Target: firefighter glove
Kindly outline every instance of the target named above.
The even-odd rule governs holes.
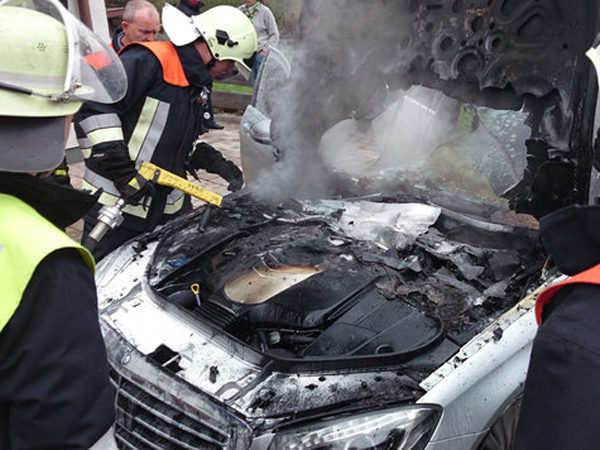
[[[189,159],[187,165],[187,171],[194,172],[199,169],[207,170],[207,172],[216,174],[220,176],[224,179],[229,182],[228,190],[232,192],[241,189],[243,182],[243,175],[239,168],[232,162],[224,158],[220,152],[210,145],[204,142],[200,142],[195,146],[194,150]]]
[[[229,182],[227,189],[231,192],[237,191],[241,189],[244,181],[242,171],[231,161],[225,161],[219,169],[218,174],[227,181]]]
[[[156,190],[154,185],[145,179],[140,174],[136,174],[125,182],[115,182],[115,185],[119,191],[122,197],[127,203],[135,206],[139,205],[148,206],[150,200],[154,195]]]
[[[70,182],[69,169],[67,163],[66,158],[64,158],[60,165],[53,170],[49,172],[47,177],[45,179],[51,183],[63,186],[71,186]]]

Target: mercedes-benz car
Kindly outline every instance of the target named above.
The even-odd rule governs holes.
[[[294,47],[271,50],[261,68],[252,102],[240,122],[240,144],[246,188],[224,198],[221,207],[200,209],[125,244],[99,262],[97,273],[100,316],[117,394],[117,440],[123,449],[404,449],[419,450],[511,449],[535,326],[532,308],[537,291],[560,278],[538,241],[537,218],[568,204],[593,202],[593,143],[597,90],[596,72],[584,53],[594,42],[597,12],[592,0],[568,5],[549,0],[491,1],[304,1]]]

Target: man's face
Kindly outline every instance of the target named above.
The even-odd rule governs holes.
[[[218,79],[218,78],[228,74],[232,73],[235,67],[235,62],[231,60],[224,60],[222,61],[217,61],[214,65],[209,71],[210,76],[214,79]]]
[[[132,42],[147,42],[156,40],[157,35],[160,30],[160,19],[157,12],[151,9],[137,10],[132,21],[130,22],[123,21],[122,24],[124,35],[122,40],[123,44],[128,44]]]
[[[247,6],[251,6],[255,4],[258,1],[256,0],[244,0],[244,2]]]

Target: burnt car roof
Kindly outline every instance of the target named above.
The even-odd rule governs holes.
[[[333,125],[346,118],[369,119],[380,113],[385,96],[391,91],[417,85],[436,89],[453,98],[490,108],[527,111],[531,132],[527,141],[527,165],[522,181],[505,193],[513,209],[539,218],[549,212],[572,203],[587,203],[592,157],[592,131],[596,92],[595,73],[584,52],[592,45],[596,32],[597,2],[583,1],[572,5],[552,0],[418,1],[378,1],[374,2],[335,0],[324,2],[308,0],[303,3],[293,70],[290,80],[286,105],[274,114],[271,132],[276,146],[285,156],[293,151],[316,158],[314,149],[323,133]]]

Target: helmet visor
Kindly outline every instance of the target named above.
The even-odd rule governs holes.
[[[125,95],[127,87],[127,78],[123,66],[114,51],[89,29],[74,17],[56,0],[0,0],[0,7],[7,6],[21,7],[37,11],[51,17],[64,25],[67,37],[68,59],[66,72],[59,85],[53,86],[49,89],[38,89],[32,84],[30,79],[22,81],[18,79],[2,82],[0,88],[8,89],[46,97],[52,100],[66,102],[91,100],[102,103],[113,103],[119,100]]]
[[[243,60],[243,62],[236,62],[236,67],[237,69],[242,75],[246,80],[249,80],[253,66],[254,66],[256,57],[256,52],[254,52],[251,57]]]

